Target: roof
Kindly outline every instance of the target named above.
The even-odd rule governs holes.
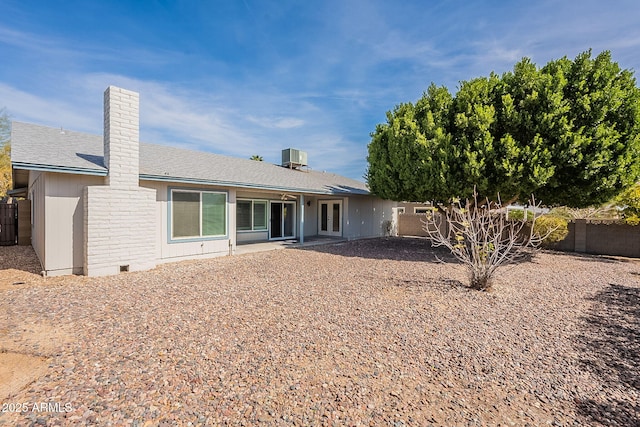
[[[368,195],[369,192],[365,183],[335,174],[326,172],[293,170],[269,163],[155,144],[140,143],[140,179],[186,183],[203,184],[304,193],[327,194],[353,194]],[[11,138],[12,144],[11,156],[13,169],[33,170],[107,176],[107,171],[104,162],[103,136],[83,133],[13,121]]]

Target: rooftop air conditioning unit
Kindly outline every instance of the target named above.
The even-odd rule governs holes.
[[[282,167],[295,168],[308,165],[306,152],[291,148],[282,150]]]

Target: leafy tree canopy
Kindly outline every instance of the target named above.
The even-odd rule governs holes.
[[[461,82],[458,92],[454,96],[445,88],[432,84],[417,102],[400,104],[387,114],[387,123],[377,125],[368,148],[368,168],[366,178],[373,193],[391,200],[432,201],[445,202],[457,197],[470,197],[476,187],[480,196],[495,199],[499,193],[503,200],[527,200],[532,193],[546,204],[580,207],[604,203],[640,179],[640,91],[631,70],[622,70],[606,50],[593,59],[590,50],[572,60],[565,58],[552,61],[540,68],[526,58],[517,63],[511,72]]]

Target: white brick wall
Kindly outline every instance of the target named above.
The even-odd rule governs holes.
[[[158,222],[156,204],[156,190],[139,187],[139,97],[137,93],[111,86],[104,93],[104,158],[108,171],[107,186],[87,186],[84,190],[84,274],[90,276],[117,274],[123,270],[130,271],[143,270],[155,267],[157,260],[157,230]]]
[[[85,251],[84,274],[90,276],[118,274],[121,267],[128,266],[128,271],[144,270],[155,267],[157,262],[156,255],[157,251],[156,230],[156,190],[139,187],[134,189],[123,189],[106,186],[87,186],[84,192],[84,213]]]
[[[124,188],[138,186],[139,174],[139,94],[131,91],[113,86],[109,86],[104,93],[104,157],[105,165],[109,170],[107,180],[109,186]]]

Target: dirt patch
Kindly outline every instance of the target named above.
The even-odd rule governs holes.
[[[71,334],[59,327],[55,328],[49,324],[39,323],[30,323],[22,321],[0,328],[0,400],[5,399],[17,393],[24,387],[44,374],[47,370],[49,357],[61,350],[64,344],[71,341]]]
[[[40,273],[42,269],[34,250],[31,246],[0,246],[0,292],[26,286],[46,284],[45,280]]]
[[[35,285],[44,285],[46,282],[44,278],[38,274],[36,274],[15,269],[8,269],[4,270],[0,270],[0,292]]]
[[[26,386],[47,372],[49,357],[58,352],[66,343],[71,341],[71,334],[62,328],[53,326],[40,320],[35,321],[25,318],[23,314],[13,313],[10,310],[8,319],[0,325],[0,401],[13,396]],[[42,286],[58,282],[58,280],[45,279],[40,273],[41,267],[35,252],[31,246],[13,246],[9,247],[0,247],[0,295],[8,299],[6,292],[14,290],[22,291],[35,286]]]
[[[45,373],[47,369],[47,358],[43,357],[33,356],[12,352],[0,353],[0,400],[4,401],[18,392],[23,388]]]

